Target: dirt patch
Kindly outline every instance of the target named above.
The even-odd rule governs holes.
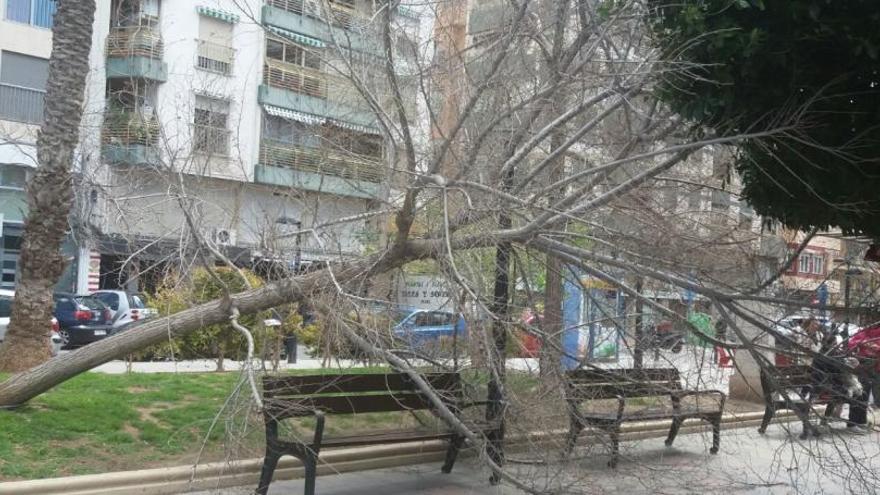
[[[161,411],[167,410],[175,406],[176,404],[165,402],[159,402],[151,404],[150,406],[137,407],[136,409],[142,422],[150,422],[157,425],[163,422],[154,416],[154,413]]]
[[[140,430],[135,427],[127,422],[123,424],[122,429],[125,433],[129,434],[132,438],[139,442],[140,438]]]
[[[126,389],[126,391],[132,394],[139,394],[149,392],[153,392],[157,390],[158,389],[148,387],[136,386],[131,386]]]

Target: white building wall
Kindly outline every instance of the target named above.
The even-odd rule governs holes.
[[[252,0],[245,2],[225,0],[197,4],[220,9],[240,15],[241,21],[233,25],[233,46],[236,51],[231,77],[196,69],[196,60],[200,16],[194,2],[178,2],[165,0],[161,5],[160,22],[165,48],[164,60],[168,65],[168,80],[158,87],[157,112],[167,139],[166,159],[173,159],[176,169],[221,178],[251,182],[259,150],[260,110],[257,101],[265,42],[263,30],[251,19],[245,16],[244,9],[259,13],[261,2]],[[196,93],[226,99],[230,102],[230,153],[228,158],[212,157],[190,153],[194,102]]]

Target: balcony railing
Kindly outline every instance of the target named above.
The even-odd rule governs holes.
[[[130,146],[134,145],[151,146],[157,145],[160,137],[160,125],[154,116],[141,113],[134,110],[109,110],[105,115],[102,133],[102,143],[107,144]]]
[[[193,151],[205,154],[224,156],[228,156],[229,150],[229,141],[230,131],[225,128],[218,127],[201,124],[193,124]]]
[[[196,67],[201,69],[226,75],[232,74],[232,68],[235,52],[233,48],[223,45],[203,40],[198,40]]]
[[[323,99],[327,97],[328,75],[316,70],[289,63],[268,59],[264,67],[264,85],[284,89]]]
[[[131,57],[138,56],[160,60],[163,55],[163,43],[160,35],[157,30],[147,26],[132,26],[128,27],[112,27],[106,41],[106,57]]]
[[[45,91],[0,83],[0,120],[7,120],[35,124],[41,123],[43,119],[43,112]]]
[[[331,2],[329,15],[322,8],[319,0],[267,0],[267,5],[300,15],[306,15],[341,27],[345,29],[361,31],[366,30],[369,26],[371,20],[352,8],[341,4]]]
[[[304,147],[274,139],[262,139],[260,150],[260,163],[269,166],[288,168],[306,172],[311,172],[356,180],[372,182],[381,182],[384,176],[383,164],[380,158],[344,153],[339,153],[328,150]]]

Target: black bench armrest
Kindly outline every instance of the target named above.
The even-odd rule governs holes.
[[[319,450],[322,443],[323,434],[325,422],[325,416],[323,412],[319,410],[314,410],[313,413],[315,417],[316,421],[314,437],[313,442],[315,453]]]
[[[712,389],[714,390],[686,390],[676,391],[671,393],[674,408],[678,408],[680,404],[680,400],[684,397],[702,395],[715,395],[719,396],[719,411],[723,412],[724,407],[727,395],[722,391]]]

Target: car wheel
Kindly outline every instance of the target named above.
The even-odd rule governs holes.
[[[58,333],[61,339],[62,343],[62,347],[63,349],[68,347],[70,343],[70,341],[69,334],[67,330],[61,329]]]

